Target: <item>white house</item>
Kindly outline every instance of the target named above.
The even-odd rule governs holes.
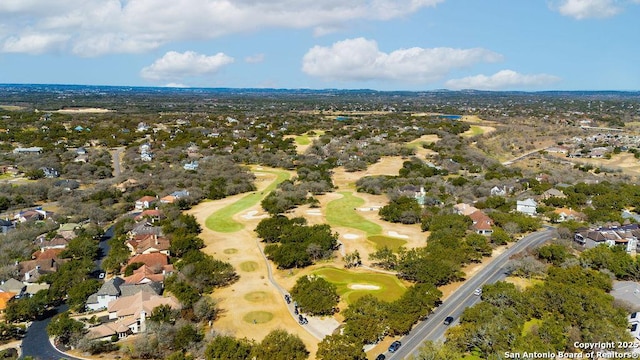
[[[516,204],[516,211],[532,216],[536,216],[536,211],[537,205],[536,201],[530,198],[527,199],[522,201],[518,200]]]

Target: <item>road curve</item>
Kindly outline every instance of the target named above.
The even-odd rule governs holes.
[[[407,335],[401,339],[402,345],[394,354],[388,354],[387,359],[401,359],[417,355],[418,350],[424,341],[429,340],[436,342],[444,340],[444,335],[448,327],[442,324],[446,316],[453,316],[455,320],[450,326],[457,324],[459,318],[465,308],[471,306],[480,301],[480,297],[473,295],[474,290],[486,284],[494,283],[505,278],[509,259],[514,255],[527,249],[538,247],[555,236],[555,229],[548,228],[542,231],[536,232],[514,243],[504,252],[498,256],[485,267],[470,278],[444,301],[426,320],[420,323]]]

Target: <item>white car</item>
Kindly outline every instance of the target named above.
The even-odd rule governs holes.
[[[474,292],[474,295],[478,296],[482,295],[482,290],[481,288],[477,288]]]

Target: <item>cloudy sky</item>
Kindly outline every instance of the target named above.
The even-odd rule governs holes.
[[[0,83],[37,83],[148,86],[310,88],[365,88],[381,90],[480,89],[493,90],[640,90],[640,0],[54,0],[0,0]]]

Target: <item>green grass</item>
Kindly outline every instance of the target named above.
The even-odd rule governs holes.
[[[271,321],[273,318],[273,314],[269,312],[263,311],[252,311],[254,312],[250,312],[243,316],[243,320],[248,323],[262,324]]]
[[[471,137],[484,134],[484,130],[480,127],[478,126],[472,125],[469,130],[462,134],[463,137]]]
[[[531,333],[531,330],[533,326],[538,326],[542,324],[542,320],[534,318],[524,323],[522,332],[522,336],[526,336],[525,337]]]
[[[270,297],[269,293],[262,291],[255,291],[257,292],[253,292],[245,294],[244,297],[247,301],[254,302],[263,302],[268,299],[270,298]]]
[[[4,173],[6,174],[0,174],[0,180],[8,179],[13,178],[13,175],[9,173]]]
[[[380,225],[367,220],[357,213],[355,209],[363,205],[366,202],[360,198],[355,196],[350,192],[340,192],[344,197],[332,201],[327,204],[326,214],[327,222],[332,226],[337,226],[351,228],[363,231],[370,235],[377,235],[382,233],[382,229]]]
[[[390,237],[381,235],[375,235],[370,237],[369,235],[368,240],[376,244],[376,249],[380,249],[386,246],[395,252],[397,252],[401,246],[406,245],[407,241],[399,238]]]
[[[349,304],[353,303],[358,299],[365,295],[370,294],[381,300],[390,302],[400,298],[407,289],[396,276],[392,275],[369,272],[368,273],[354,272],[348,270],[331,267],[324,267],[313,271],[313,274],[320,276],[331,283],[335,284],[339,295]],[[348,288],[350,284],[359,284],[374,285],[380,287],[380,289],[374,290],[356,290]]]
[[[238,250],[234,248],[230,248],[223,250],[223,253],[226,254],[234,254],[238,253]]]
[[[239,264],[240,269],[243,271],[248,272],[252,272],[257,270],[258,268],[258,263],[253,261],[247,261]]]
[[[289,173],[285,171],[267,171],[262,170],[254,172],[277,174],[277,179],[261,192],[257,191],[245,196],[237,201],[211,214],[205,221],[205,226],[211,230],[219,232],[228,233],[239,231],[244,228],[244,224],[239,223],[232,219],[233,216],[257,204],[272,191],[276,188],[278,184],[289,178]]]
[[[311,140],[308,135],[299,135],[295,137],[295,140],[296,144],[301,145],[309,145],[311,144]]]

